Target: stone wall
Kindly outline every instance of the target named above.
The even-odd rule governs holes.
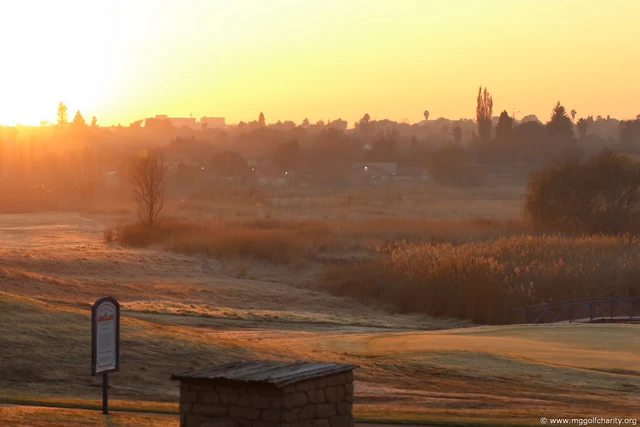
[[[181,427],[274,427],[278,426],[297,427],[353,427],[352,407],[354,394],[352,371],[315,379],[307,380],[281,389],[271,386],[257,386],[240,383],[223,385],[213,382],[189,380],[181,380],[180,404]]]
[[[282,426],[294,427],[353,427],[352,407],[354,398],[353,372],[346,373],[329,376],[302,382],[284,389]]]

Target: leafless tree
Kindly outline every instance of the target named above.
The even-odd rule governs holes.
[[[147,151],[145,150],[133,160],[129,174],[129,181],[133,194],[139,220],[149,229],[154,225],[162,211],[164,206],[164,193],[167,171],[164,157],[159,151]]]

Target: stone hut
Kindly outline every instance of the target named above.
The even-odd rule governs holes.
[[[206,369],[195,370],[173,375],[171,379],[180,381],[180,427],[274,427],[279,426],[302,427],[353,427],[352,405],[354,396],[353,373],[355,366],[346,364],[269,361],[237,361]]]

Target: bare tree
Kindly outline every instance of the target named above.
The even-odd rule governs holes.
[[[164,205],[164,192],[166,180],[167,168],[164,157],[159,151],[148,151],[144,150],[139,156],[134,159],[129,176],[129,181],[133,194],[139,220],[149,229],[154,225],[163,209]]]

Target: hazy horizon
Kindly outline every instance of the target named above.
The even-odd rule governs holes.
[[[96,115],[101,126],[123,124],[160,114],[176,117],[225,117],[227,123],[250,122],[263,112],[268,122],[347,119],[350,127],[367,112],[373,118],[419,123],[426,108],[431,118],[475,118],[475,95],[480,85],[487,86],[495,98],[494,113],[506,110],[520,118],[531,113],[546,121],[557,100],[581,117],[600,115],[632,120],[638,113],[640,56],[631,54],[640,42],[640,29],[633,20],[640,14],[640,2],[619,0],[605,5],[595,1],[450,2],[412,1],[370,3],[363,1],[292,2],[275,0],[268,7],[256,1],[226,2],[211,1],[153,2],[143,0],[131,2],[101,0],[94,2],[64,1],[52,4],[28,1],[0,5],[2,15],[15,17],[0,27],[0,37],[11,42],[5,46],[4,57],[13,59],[0,82],[0,125],[36,125],[43,120],[55,121],[56,105],[62,101],[68,106],[71,117],[79,109],[87,120]]]
[[[0,259],[0,424],[37,427],[110,426],[377,427],[638,424],[640,379],[640,0],[145,0],[0,0]]]

